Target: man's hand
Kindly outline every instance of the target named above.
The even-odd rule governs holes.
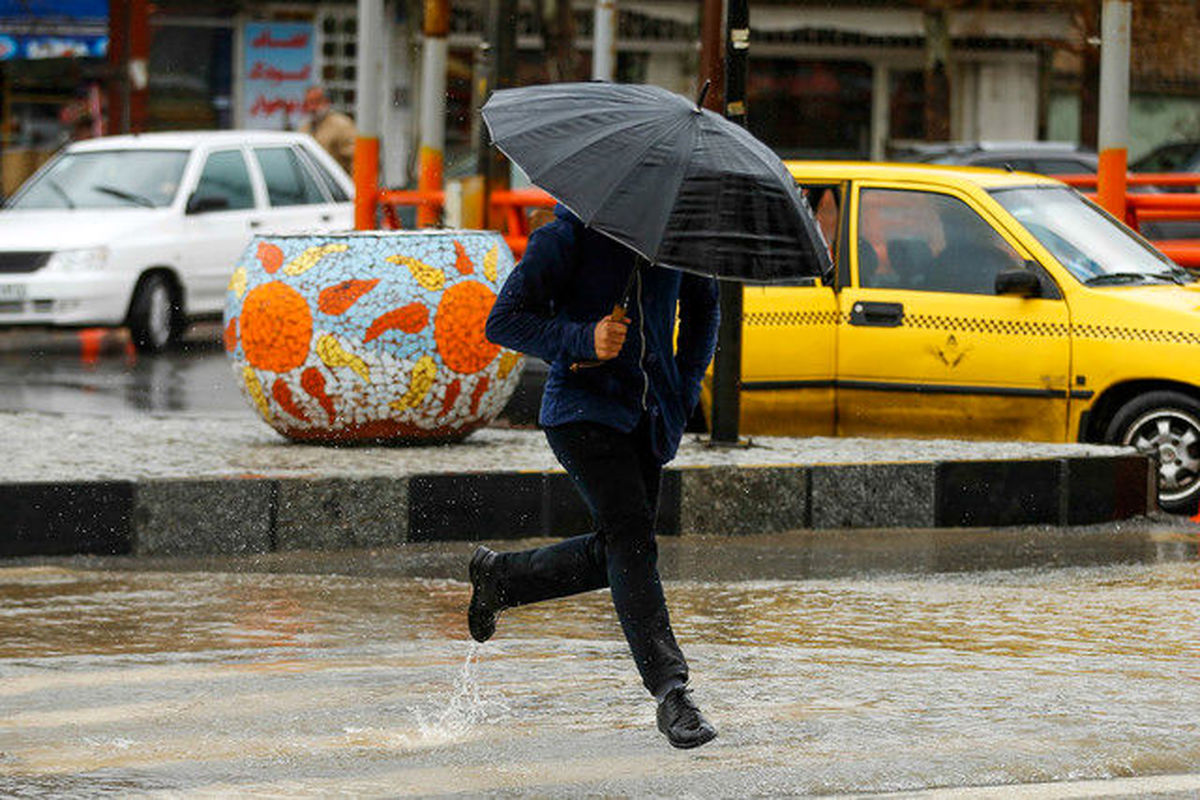
[[[612,315],[602,318],[596,325],[594,329],[594,344],[597,359],[604,361],[613,359],[620,353],[626,338],[628,325],[632,321],[621,312],[614,311]]]

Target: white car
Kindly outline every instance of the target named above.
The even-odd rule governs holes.
[[[249,131],[206,131],[105,137],[71,144],[29,179],[0,212],[0,327],[20,325],[81,326],[128,325],[137,348],[149,352],[161,351],[181,335],[189,319],[221,314],[233,265],[254,234],[344,230],[353,227],[352,182],[338,164],[307,134]]]

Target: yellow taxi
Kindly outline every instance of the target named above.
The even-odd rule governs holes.
[[[1159,501],[1168,511],[1191,511],[1200,493],[1200,284],[1133,232],[1064,184],[1038,175],[965,167],[839,162],[789,162],[789,168],[815,212],[832,252],[835,271],[824,279],[790,286],[744,288],[741,433],[763,435],[880,436],[1122,443],[1154,455],[1159,461]],[[703,400],[706,415],[710,399],[707,384]]]

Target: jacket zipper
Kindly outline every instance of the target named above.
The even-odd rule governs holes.
[[[649,386],[649,379],[645,365],[646,345],[644,327],[644,313],[642,293],[642,275],[639,269],[637,277],[638,320],[640,339],[640,349],[639,366],[643,379],[643,389],[641,401],[641,407],[644,412],[647,408],[647,402]]]

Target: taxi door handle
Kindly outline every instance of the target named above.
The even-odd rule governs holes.
[[[250,220],[248,224],[250,228],[259,228],[262,224],[262,220]]]
[[[850,318],[850,325],[881,327],[900,327],[904,315],[902,303],[856,301],[852,306]]]

